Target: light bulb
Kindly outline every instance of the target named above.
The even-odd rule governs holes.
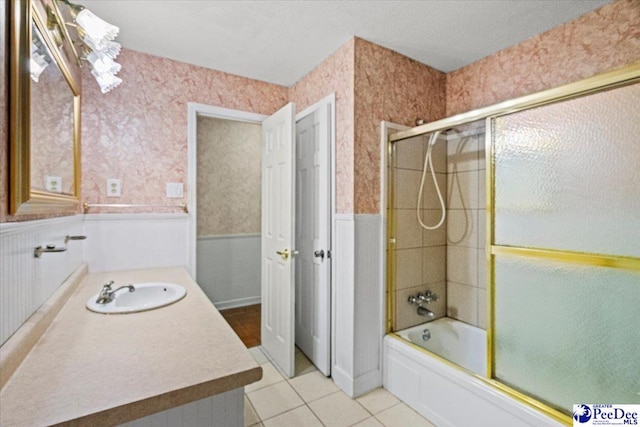
[[[120,71],[121,65],[112,60],[109,56],[101,52],[92,52],[87,55],[87,59],[91,64],[96,72],[100,74],[109,72],[115,75]]]
[[[82,9],[77,15],[75,19],[77,23],[91,40],[93,44],[98,50],[102,50],[105,46],[106,42],[111,41],[118,35],[119,28],[110,24],[98,17],[87,9]]]
[[[119,78],[112,74],[108,72],[104,73],[98,73],[95,69],[90,71],[94,77],[99,85],[103,94],[108,92],[122,83],[122,79]]]
[[[103,54],[107,56],[112,59],[115,59],[119,54],[121,50],[121,46],[118,42],[108,41],[102,43],[102,47],[103,48],[99,49],[92,39],[85,34],[83,38],[83,42],[92,50]]]

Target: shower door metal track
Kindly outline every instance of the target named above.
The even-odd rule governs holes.
[[[507,114],[534,107],[587,95],[591,93],[635,83],[640,79],[640,61],[638,63],[613,71],[598,75],[573,83],[505,101],[489,106],[476,109],[409,129],[405,131],[400,131],[391,135],[389,139],[391,143],[440,130],[445,130],[460,125],[498,115]]]

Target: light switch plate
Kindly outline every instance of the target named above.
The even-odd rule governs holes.
[[[166,197],[169,198],[182,198],[183,196],[183,183],[167,183],[166,186]]]
[[[46,176],[46,183],[45,187],[47,191],[59,193],[62,192],[62,184],[61,177],[55,176]]]
[[[121,195],[121,180],[119,179],[107,179],[107,197],[120,197]]]

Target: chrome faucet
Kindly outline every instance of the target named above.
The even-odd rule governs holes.
[[[125,285],[113,290],[111,288],[115,281],[111,281],[104,285],[103,285],[102,289],[95,303],[102,304],[106,304],[112,302],[115,297],[116,292],[120,291],[121,289],[128,288],[130,292],[134,292],[136,288],[132,285]]]
[[[436,294],[429,290],[427,290],[424,294],[422,293],[418,293],[417,295],[417,299],[422,302],[429,304],[429,303],[438,301],[439,298]]]
[[[425,307],[421,306],[418,306],[417,309],[417,314],[421,316],[425,316],[429,318],[429,319],[433,319],[434,317],[434,312],[433,312]]]

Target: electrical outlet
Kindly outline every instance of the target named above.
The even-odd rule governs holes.
[[[183,183],[167,183],[166,186],[166,197],[169,198],[182,198],[183,196]]]
[[[107,197],[120,197],[121,195],[121,180],[119,179],[107,179]]]
[[[62,184],[61,177],[55,176],[46,176],[46,183],[45,187],[47,191],[51,192],[55,192],[59,193],[62,192]]]

